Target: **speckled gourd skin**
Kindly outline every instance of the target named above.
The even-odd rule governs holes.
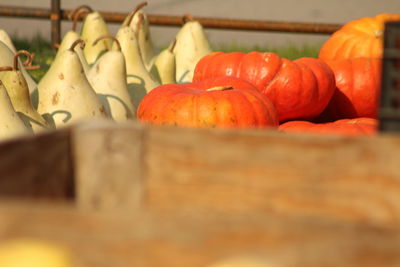
[[[131,21],[129,25],[134,31],[137,37],[138,42],[141,55],[142,55],[143,61],[147,69],[150,69],[154,59],[155,55],[155,51],[151,35],[148,19],[146,13],[142,10],[138,10],[133,16]]]
[[[183,83],[192,82],[194,70],[196,65],[202,57],[206,56],[212,52],[206,35],[201,24],[197,21],[193,20],[189,20],[184,24],[175,37],[176,43],[174,50],[176,61],[176,81],[179,83]]]
[[[0,140],[4,140],[10,138],[32,133],[32,131],[28,129],[15,111],[13,107],[10,99],[8,95],[7,91],[2,82],[0,82],[0,119],[1,117],[0,126]]]
[[[14,58],[15,54],[7,45],[2,42],[0,42],[0,67],[11,66],[13,66]],[[37,88],[37,84],[26,70],[22,65],[20,60],[18,60],[19,62],[19,68],[21,71],[27,83],[31,96],[36,93]]]
[[[71,46],[76,40],[80,39],[80,35],[76,32],[72,30],[69,30],[64,36],[61,42],[57,52],[56,57],[62,51],[68,50]],[[74,50],[77,54],[81,62],[83,68],[85,72],[85,74],[87,74],[90,68],[88,63],[84,55],[82,47],[78,45],[74,47]]]
[[[122,26],[118,31],[116,37],[120,44],[122,53],[124,54],[126,63],[127,78],[128,90],[134,105],[137,107],[139,103],[145,95],[149,92],[154,88],[160,85],[151,75],[145,66],[140,51],[138,43],[136,36],[134,32],[131,27],[126,26]],[[113,46],[113,50],[117,49],[115,43]]]
[[[69,50],[64,50],[52,64],[47,72],[38,84],[39,96],[38,112],[43,115],[50,116],[54,121],[55,126],[58,127],[76,122],[84,119],[109,117],[102,103],[89,83],[84,73],[82,65],[76,52]]]
[[[36,133],[50,128],[48,123],[34,108],[32,104],[30,96],[28,87],[24,77],[20,70],[11,70],[9,71],[0,72],[0,79],[3,83],[6,88],[11,101],[14,108],[16,112],[21,113],[20,117],[25,123],[27,125]]]
[[[100,57],[98,61],[92,67],[87,76],[90,83],[97,94],[99,96],[108,112],[115,121],[125,121],[129,119],[133,119],[135,114],[135,108],[129,94],[127,86],[125,59],[121,51],[108,51]]]
[[[93,64],[98,58],[102,51],[110,49],[112,45],[112,41],[108,39],[105,39],[95,45],[92,43],[99,37],[105,35],[110,34],[109,29],[105,21],[99,12],[91,12],[85,17],[80,34],[81,38],[86,44],[83,50],[86,59],[89,65]]]

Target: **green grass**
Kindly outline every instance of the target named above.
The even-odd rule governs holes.
[[[33,61],[33,65],[39,65],[41,69],[35,70],[30,70],[28,71],[35,80],[38,81],[41,79],[48,69],[55,55],[55,50],[52,49],[51,45],[42,35],[37,35],[30,39],[25,38],[21,38],[17,36],[12,36],[12,40],[17,50],[26,50],[30,52],[36,54]]]
[[[292,60],[302,57],[317,57],[321,44],[305,44],[300,46],[290,43],[284,46],[275,47],[268,45],[261,45],[249,46],[234,44],[226,44],[212,45],[212,49],[215,51],[230,52],[238,52],[236,51],[245,52],[257,51],[262,52],[272,52],[276,53],[280,56]]]
[[[302,57],[316,57],[320,48],[319,44],[307,45],[307,44],[299,46],[300,45],[290,44],[279,47],[274,47],[267,45],[260,46],[258,45],[252,46],[235,44],[235,43],[228,44],[216,44],[212,45],[212,51],[233,52],[239,51],[242,52],[258,51],[263,52],[273,52],[283,57],[293,60]],[[17,50],[23,49],[36,54],[33,63],[35,65],[40,65],[40,70],[29,70],[29,72],[36,81],[40,80],[48,69],[55,55],[55,50],[52,48],[50,43],[41,35],[37,35],[31,39],[22,38],[15,35],[12,39]]]

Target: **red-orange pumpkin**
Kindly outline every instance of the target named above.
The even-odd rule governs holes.
[[[340,59],[354,58],[363,57],[382,58],[383,50],[382,48],[383,40],[384,23],[388,21],[400,21],[400,14],[394,14],[385,13],[372,17],[365,17],[353,20],[347,23],[332,35],[322,46],[319,53],[319,58],[320,58],[326,61]]]
[[[277,127],[278,123],[275,108],[269,99],[263,95],[251,84],[243,80],[232,77],[220,77],[222,78],[208,79],[200,82],[181,84],[168,84],[157,87],[151,91],[143,98],[138,107],[137,116],[139,120],[148,123],[192,127],[246,128]]]
[[[239,77],[253,84],[266,96],[272,101],[276,108],[280,122],[291,119],[311,119],[319,115],[326,107],[335,90],[335,79],[332,71],[327,64],[321,60],[313,58],[302,58],[292,61],[288,59],[279,57],[276,53],[261,53],[256,51],[248,53],[235,52],[231,53],[215,52],[202,58],[195,67],[193,82],[211,78],[225,76]]]
[[[381,84],[381,59],[363,58],[356,58],[354,59],[347,59],[328,61],[327,62],[333,71],[335,75],[337,89],[334,94],[327,108],[320,117],[330,120],[335,120],[347,118],[355,118],[362,117],[377,118],[377,113]]]
[[[357,118],[355,119],[346,119],[338,120],[334,122],[324,123],[314,123],[307,121],[291,121],[284,123],[279,126],[279,130],[284,132],[299,133],[315,134],[324,135],[335,135],[358,136],[368,136],[375,135],[377,132],[378,121],[376,119],[368,118]]]

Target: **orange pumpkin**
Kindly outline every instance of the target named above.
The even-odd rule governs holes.
[[[331,68],[335,74],[336,84],[337,88],[326,110],[321,114],[320,118],[330,121],[339,119],[364,117],[375,118],[377,117],[377,111],[379,104],[379,97],[381,85],[381,60],[372,58],[356,58],[352,59],[347,59],[327,61],[327,63]]]
[[[230,77],[222,77],[214,79],[208,79],[200,82],[181,84],[167,84],[156,87],[143,98],[138,107],[137,116],[140,121],[148,123],[189,127],[208,127],[231,128],[250,128],[277,127],[278,123],[275,108],[269,99],[260,93],[254,86],[247,82],[238,78]]]
[[[361,57],[382,58],[383,52],[383,39],[384,23],[388,21],[400,21],[400,14],[383,13],[373,17],[365,17],[354,20],[347,23],[332,35],[322,46],[319,53],[319,58],[326,61],[341,59],[356,58]]]
[[[194,73],[193,81],[200,81],[209,78],[225,76],[237,77],[245,80],[251,83],[261,92],[270,99],[275,106],[278,114],[278,118],[280,122],[291,119],[312,119],[318,116],[326,107],[335,90],[335,80],[333,72],[326,63],[319,59],[303,57],[292,61],[270,52],[265,53],[253,51],[248,53],[236,52],[229,53],[217,52],[212,53],[204,57],[197,63]]]
[[[371,136],[377,133],[378,122],[376,119],[368,118],[358,118],[354,119],[346,119],[338,120],[334,122],[322,123],[315,123],[307,121],[291,121],[284,123],[279,126],[279,130],[284,132],[295,133],[302,133],[324,135],[334,135],[357,136]]]

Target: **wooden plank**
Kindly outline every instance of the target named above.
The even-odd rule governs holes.
[[[241,213],[278,214],[288,216],[316,216],[348,221],[365,221],[400,224],[400,140],[398,136],[381,136],[369,138],[335,137],[286,134],[274,131],[225,131],[213,129],[200,130],[163,127],[148,127],[145,142],[144,154],[146,170],[144,207],[151,210],[168,213],[178,210],[196,213],[223,213],[230,214]]]
[[[55,131],[51,131],[33,136],[25,136],[0,142],[0,196],[34,198],[72,199],[74,195],[73,168],[69,151],[70,149],[70,138],[69,127]]]
[[[316,217],[347,221],[364,221],[386,224],[400,224],[400,169],[398,164],[400,157],[400,138],[388,135],[366,138],[316,136],[287,134],[274,131],[250,130],[243,131],[208,129],[194,129],[141,125],[135,122],[123,125],[105,125],[93,128],[89,126],[75,131],[75,171],[78,182],[78,201],[82,207],[106,210],[118,209],[132,212],[136,206],[160,214],[179,212],[206,214],[270,214],[293,217]],[[115,142],[114,149],[109,149],[110,142]]]
[[[127,211],[136,208],[140,203],[142,193],[142,167],[143,163],[142,154],[142,125],[138,124],[130,123],[125,124],[121,123],[117,124],[109,121],[93,121],[78,125],[74,129],[72,142],[74,162],[76,186],[76,201],[79,207],[86,209],[109,210],[119,209]]]
[[[205,216],[201,215],[183,216],[172,215],[160,217],[144,213],[120,215],[79,211],[71,206],[53,205],[12,202],[1,200],[0,205],[0,241],[16,238],[27,238],[44,240],[66,247],[74,255],[82,261],[84,266],[98,267],[153,266],[182,266],[203,267],[233,257],[245,257],[255,259],[262,262],[264,266],[349,266],[354,267],[383,266],[387,267],[400,265],[400,255],[398,251],[400,244],[400,232],[398,228],[380,227],[368,224],[330,222],[319,219],[290,219],[278,216],[253,214],[247,217],[223,216]]]

